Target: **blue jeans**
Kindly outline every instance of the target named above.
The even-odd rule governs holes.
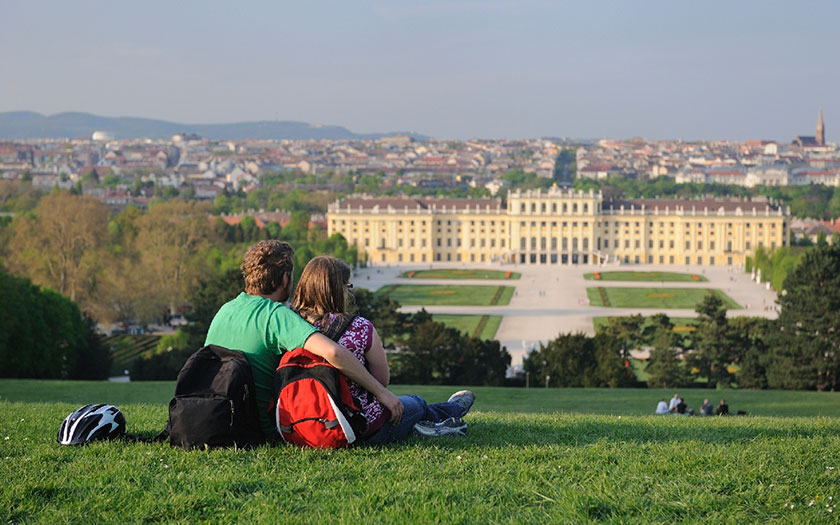
[[[375,433],[365,440],[367,444],[375,445],[394,442],[404,439],[412,433],[414,425],[421,421],[441,422],[450,417],[459,417],[461,413],[461,406],[455,403],[446,402],[429,405],[420,395],[404,395],[398,397],[405,408],[400,422],[394,426],[388,421]]]

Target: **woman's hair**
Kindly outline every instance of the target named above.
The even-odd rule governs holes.
[[[328,256],[319,256],[314,258],[305,266],[294,294],[290,307],[310,323],[328,323],[328,315],[345,313],[347,304],[348,285],[351,273],[350,267],[340,259]]]
[[[251,295],[270,295],[282,285],[283,275],[292,273],[294,251],[288,243],[275,240],[262,240],[251,246],[245,253],[241,267],[245,282],[245,292]]]

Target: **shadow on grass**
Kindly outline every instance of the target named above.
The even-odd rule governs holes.
[[[809,421],[787,419],[780,423],[779,419],[755,417],[686,417],[670,416],[642,417],[582,416],[574,414],[543,416],[503,414],[501,418],[495,419],[489,414],[480,414],[473,422],[468,419],[469,433],[468,437],[409,438],[404,441],[365,449],[431,446],[450,448],[471,448],[477,446],[509,447],[590,445],[600,442],[638,444],[666,444],[676,442],[696,442],[712,444],[743,444],[763,440],[838,438],[840,434],[840,421],[824,418],[815,418]],[[269,447],[286,447],[281,440],[265,445]],[[145,431],[140,434],[147,438],[155,437],[156,433]]]
[[[549,421],[481,421],[470,425],[470,437],[467,441],[477,442],[483,445],[519,447],[555,445],[565,446],[586,445],[601,442],[637,444],[660,444],[689,441],[712,444],[743,444],[759,440],[837,438],[840,433],[840,423],[823,419],[815,419],[813,424],[786,421],[783,426],[770,419],[743,417],[715,418],[664,416],[646,418],[586,417],[564,417]]]

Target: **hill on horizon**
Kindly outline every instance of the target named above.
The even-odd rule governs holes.
[[[335,140],[374,139],[396,135],[408,135],[420,140],[428,137],[412,132],[392,132],[368,134],[355,133],[341,126],[316,125],[295,121],[255,121],[213,124],[187,124],[161,120],[130,117],[106,117],[80,112],[65,112],[49,116],[29,111],[0,112],[0,139],[65,138],[91,137],[94,131],[105,131],[120,139],[148,138],[153,139],[169,139],[172,135],[180,133],[194,133],[206,139],[223,140],[263,139],[274,140],[288,139],[295,140]]]

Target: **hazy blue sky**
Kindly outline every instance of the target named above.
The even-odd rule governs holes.
[[[71,1],[49,2],[0,0],[0,111],[31,110],[46,113],[82,111],[111,116],[137,116],[191,123],[227,122],[266,119],[342,125],[356,132],[411,130],[441,138],[566,136],[577,137],[720,139],[790,139],[797,134],[814,134],[818,109],[824,107],[828,140],[840,139],[840,1],[789,2],[755,1],[519,1],[397,0],[386,2],[97,2]]]

